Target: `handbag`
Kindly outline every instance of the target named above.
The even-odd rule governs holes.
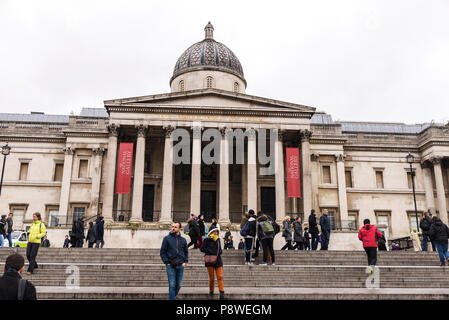
[[[219,239],[217,240],[218,244],[218,248],[217,253],[216,255],[207,255],[207,253],[204,257],[205,266],[208,267],[215,267],[216,263],[217,265],[218,256],[221,244]]]

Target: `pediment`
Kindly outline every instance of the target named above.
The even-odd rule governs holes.
[[[305,117],[310,118],[315,111],[315,108],[307,106],[254,96],[215,89],[206,89],[183,92],[178,92],[148,96],[103,101],[108,111],[120,112],[122,110],[128,112],[139,112],[139,110],[183,110],[183,112],[194,112],[219,113],[217,114],[229,113],[270,114],[272,113],[289,115],[296,117]]]

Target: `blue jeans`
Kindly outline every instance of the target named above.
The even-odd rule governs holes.
[[[311,234],[311,249],[313,250],[317,250],[318,244],[319,243],[318,234]]]
[[[0,234],[0,246],[3,247],[4,247],[4,236]]]
[[[330,237],[330,232],[326,231],[325,231],[323,232],[322,233],[322,241],[321,250],[328,250],[328,248]]]
[[[182,284],[182,280],[183,276],[184,268],[182,265],[174,267],[170,265],[166,265],[166,268],[169,285],[169,300],[176,300],[176,295],[178,294]]]
[[[445,264],[445,262],[449,257],[448,247],[448,243],[447,242],[445,243],[435,243],[436,248],[438,252],[441,264]]]
[[[12,239],[12,235],[10,232],[7,237],[9,243],[9,247],[12,247],[13,246]]]
[[[427,251],[428,243],[429,239],[431,241],[432,249],[434,252],[435,250],[435,245],[433,241],[432,241],[428,235],[424,235],[423,233],[423,240],[422,251]]]

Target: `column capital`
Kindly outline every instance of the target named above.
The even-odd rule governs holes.
[[[286,136],[286,130],[277,129],[277,135],[278,141],[283,142],[285,140]]]
[[[137,126],[136,125],[137,133],[138,138],[145,138],[148,130],[148,126],[146,126],[142,124],[141,124]]]
[[[440,165],[442,161],[443,157],[439,156],[435,156],[429,159],[432,164],[436,165]]]
[[[250,140],[255,141],[256,139],[256,130],[253,128],[248,128],[245,133],[248,133],[248,140]]]
[[[172,134],[172,133],[175,129],[175,127],[171,125],[166,125],[168,126],[164,126],[163,129],[164,133],[166,138],[170,138]]]
[[[191,126],[192,133],[193,139],[201,139],[201,134],[204,128],[203,128],[199,126]]]
[[[319,154],[314,153],[310,155],[311,157],[311,161],[317,161],[319,157]]]
[[[101,156],[104,154],[105,150],[105,148],[93,148],[92,151],[94,155]]]
[[[109,125],[107,127],[110,137],[111,136],[117,137],[118,135],[118,131],[119,127],[115,124],[113,123]]]
[[[64,153],[67,155],[73,155],[75,152],[75,148],[69,147],[67,147],[63,149]]]
[[[307,129],[303,130],[300,130],[300,138],[301,142],[310,142],[311,137],[312,135],[312,131],[311,131]]]
[[[337,162],[344,162],[346,157],[347,156],[342,154],[341,154],[334,155],[335,158]]]

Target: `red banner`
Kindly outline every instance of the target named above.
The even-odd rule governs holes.
[[[288,197],[293,198],[301,198],[300,183],[300,173],[299,152],[299,148],[286,148],[286,162],[287,168],[286,172],[287,174],[287,189]]]
[[[117,173],[116,194],[130,194],[131,178],[132,169],[133,151],[133,143],[120,143],[119,152],[119,157],[117,169]]]

